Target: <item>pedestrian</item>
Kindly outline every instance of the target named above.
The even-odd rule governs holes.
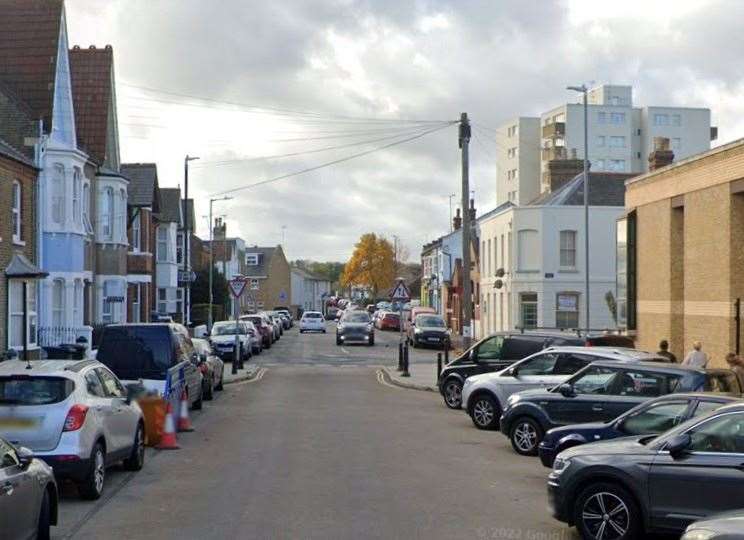
[[[682,363],[682,365],[691,367],[700,368],[705,368],[708,363],[708,355],[702,351],[702,343],[699,341],[694,341],[692,345],[693,345],[693,350],[689,352]]]
[[[727,363],[728,363],[731,370],[736,374],[739,381],[742,389],[744,390],[744,360],[738,355],[734,355],[733,353],[729,353],[726,358]],[[729,361],[729,356],[734,357]]]
[[[672,363],[676,363],[677,361],[676,357],[673,353],[669,351],[669,345],[668,340],[664,339],[659,342],[659,350],[657,354],[666,358]]]

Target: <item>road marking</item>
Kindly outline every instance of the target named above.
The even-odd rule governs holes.
[[[344,347],[342,345],[341,349],[345,354],[350,355],[351,355],[350,351],[349,351]]]
[[[233,384],[232,386],[241,386],[247,384],[253,383],[261,380],[266,372],[267,371],[269,371],[265,368],[263,367],[258,370],[258,371],[255,377],[252,378],[247,380],[238,382]]]
[[[385,376],[383,370],[379,368],[376,372],[378,382],[383,385],[392,388],[400,390],[405,390],[405,388],[392,384],[385,380]]]

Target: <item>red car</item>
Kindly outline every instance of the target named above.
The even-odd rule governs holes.
[[[261,333],[263,348],[270,349],[274,341],[273,330],[261,315],[243,315],[240,320],[246,320],[252,322],[256,328]]]
[[[399,315],[391,312],[388,312],[379,317],[377,322],[379,330],[393,330],[400,331],[400,319]]]

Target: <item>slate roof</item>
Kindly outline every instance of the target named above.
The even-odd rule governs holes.
[[[113,92],[112,84],[113,50],[108,44],[105,48],[97,48],[93,46],[85,50],[77,46],[73,47],[69,53],[76,132],[78,143],[96,161],[101,165],[106,159],[109,113]]]
[[[34,138],[38,136],[37,122],[33,120],[33,113],[26,103],[21,100],[9,86],[0,81],[0,137],[7,144],[22,154],[29,160],[34,160],[34,146],[26,144],[26,138]]]
[[[600,172],[589,172],[589,206],[624,206],[625,180],[636,176],[632,174]],[[542,194],[527,204],[527,206],[583,206],[583,173],[581,173],[555,191]]]
[[[158,183],[157,166],[155,163],[131,163],[131,164],[121,164],[121,173],[129,179],[130,183],[128,189],[128,205],[138,207],[151,207],[155,213],[159,212],[160,206]]]
[[[0,139],[0,156],[3,156],[12,159],[30,167],[35,167],[34,163],[29,159],[25,155],[2,139]]]
[[[63,9],[63,0],[0,0],[0,79],[28,104],[35,119],[43,119],[46,132],[50,130],[51,125],[57,56]]]
[[[268,276],[268,271],[271,260],[277,248],[273,247],[246,246],[245,251],[246,256],[255,253],[259,254],[259,265],[246,265],[245,275],[249,277]]]
[[[181,221],[180,206],[181,197],[180,188],[160,188],[160,212],[156,215],[157,219],[162,222],[169,222],[180,223]]]
[[[298,274],[302,277],[306,279],[317,281],[330,281],[325,278],[317,276],[306,270],[300,267],[292,266],[290,271]]]
[[[22,253],[15,253],[5,270],[5,274],[7,277],[20,278],[39,278],[46,277],[48,274],[35,265],[30,261]]]

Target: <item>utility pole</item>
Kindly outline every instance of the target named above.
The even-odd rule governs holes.
[[[463,280],[461,305],[462,309],[462,323],[463,345],[465,349],[470,347],[472,332],[471,322],[472,304],[472,294],[470,276],[470,266],[471,220],[469,198],[470,191],[469,186],[469,143],[471,136],[471,129],[467,113],[462,112],[459,128],[459,145],[461,149],[462,163],[462,180],[461,193],[463,214],[462,219],[462,244]]]
[[[190,228],[191,226],[188,206],[189,194],[189,162],[200,158],[186,155],[184,162],[184,202],[183,206],[184,220],[184,273],[187,277],[186,282],[186,289],[184,295],[184,314],[183,321],[184,325],[188,325],[191,321],[190,317],[191,301],[190,295],[191,283],[190,239]]]

